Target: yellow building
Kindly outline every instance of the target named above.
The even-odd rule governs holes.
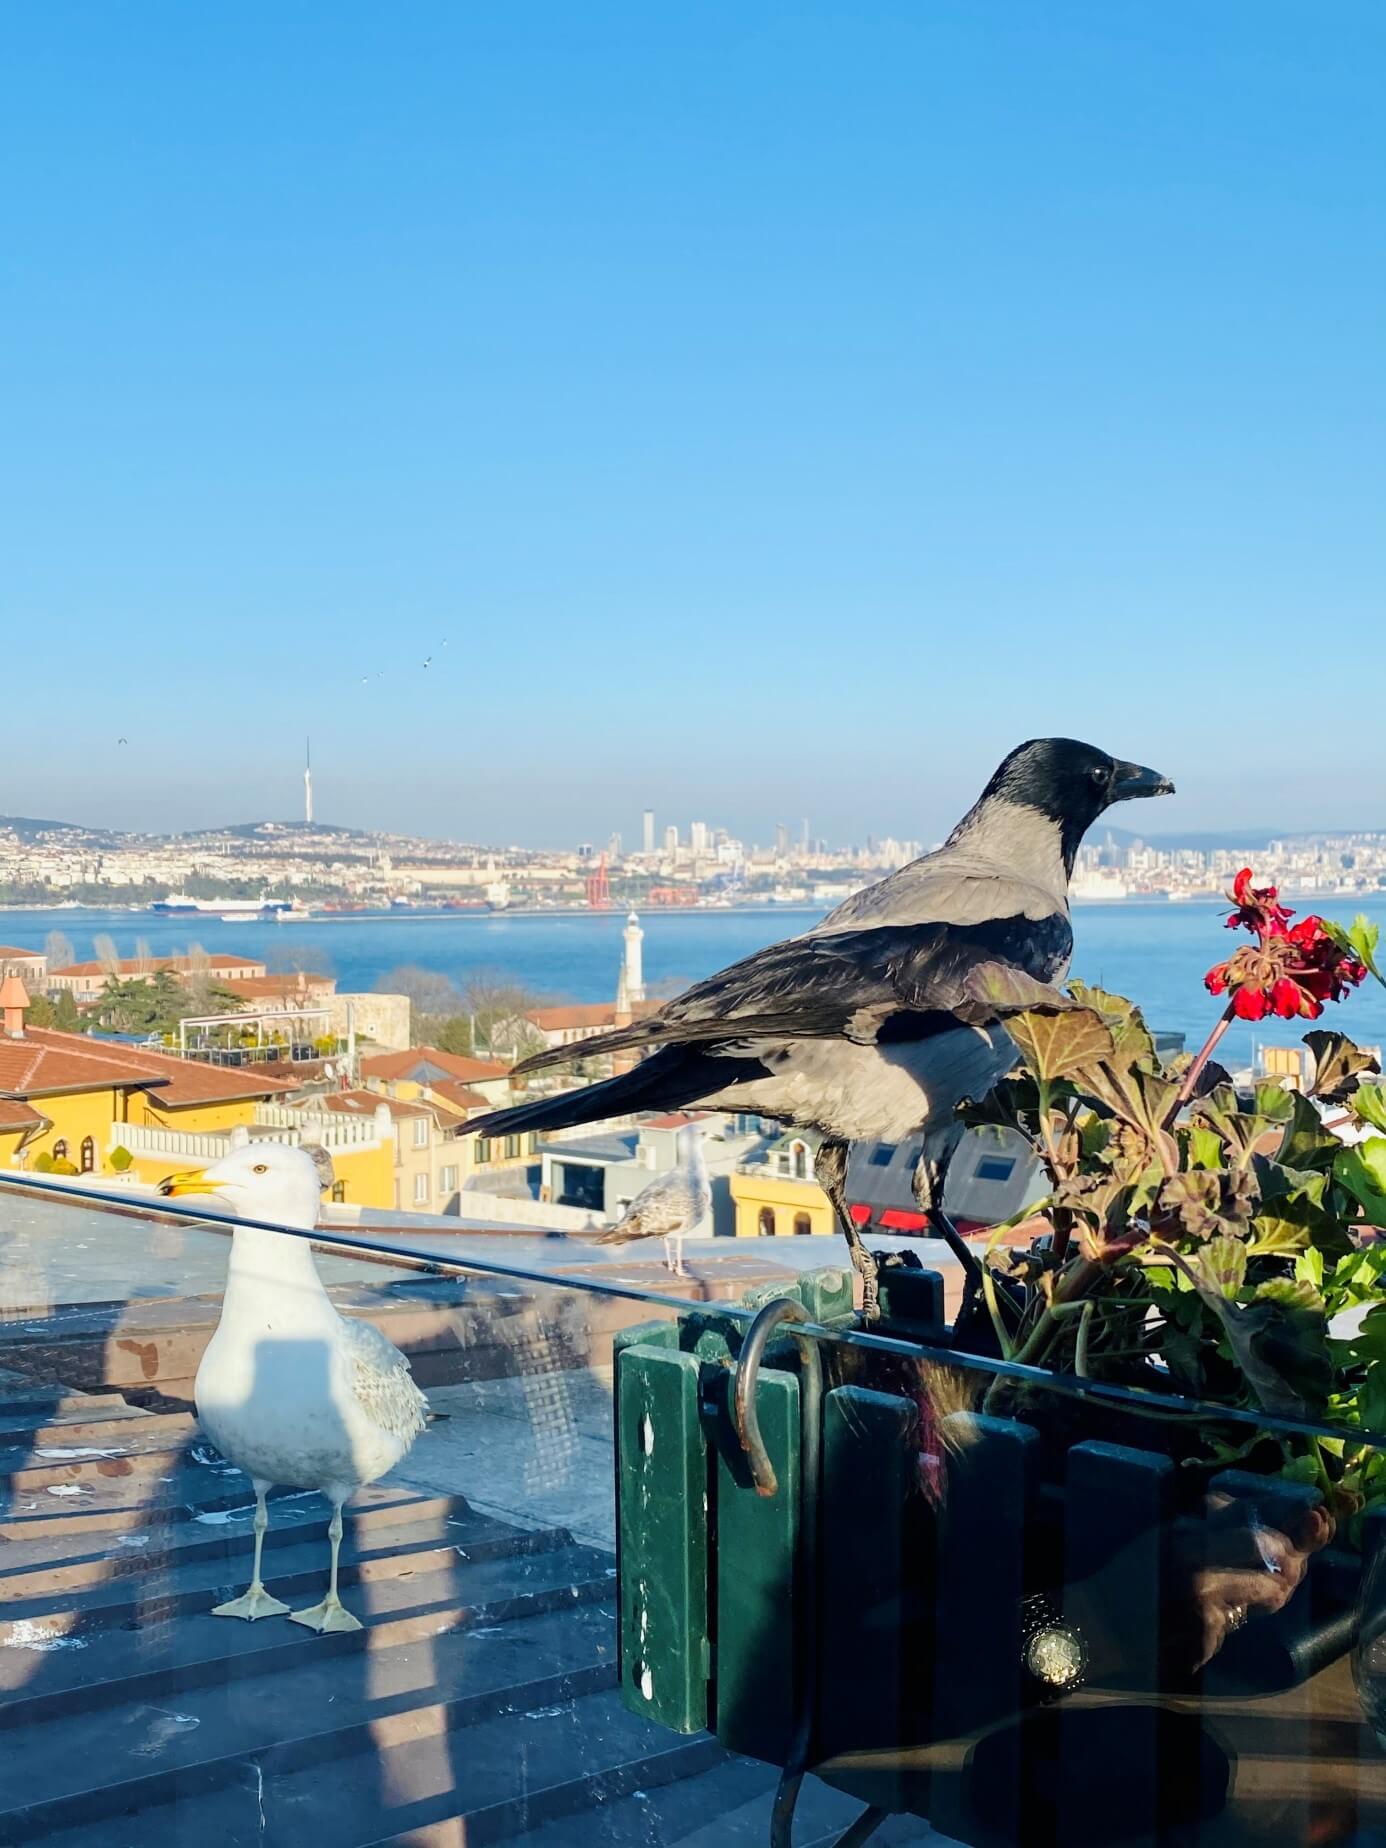
[[[407,1211],[458,1212],[457,1195],[473,1184],[484,1192],[491,1176],[535,1162],[538,1138],[534,1134],[488,1139],[463,1134],[467,1121],[511,1101],[510,1068],[498,1062],[447,1053],[433,1047],[418,1047],[402,1052],[367,1055],[360,1063],[364,1085],[370,1095],[427,1111],[427,1123],[418,1117],[401,1132],[400,1205]]]
[[[775,1141],[762,1159],[743,1164],[730,1175],[729,1183],[735,1214],[736,1237],[796,1236],[833,1233],[836,1229],[832,1205],[813,1177],[814,1137],[794,1131]]]
[[[7,977],[0,989],[0,1167],[68,1172],[118,1180],[122,1175],[153,1183],[177,1168],[213,1161],[253,1133],[322,1142],[333,1160],[337,1199],[368,1205],[393,1205],[394,1151],[389,1126],[343,1124],[321,1136],[283,1107],[294,1086],[246,1069],[216,1067],[77,1034],[25,1027],[28,996],[19,980]]]

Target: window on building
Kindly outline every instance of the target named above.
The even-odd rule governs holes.
[[[881,1167],[888,1167],[891,1163],[895,1151],[893,1145],[878,1143],[872,1147],[869,1157],[870,1164]]]
[[[1009,1157],[985,1156],[978,1161],[975,1171],[975,1178],[982,1181],[997,1182],[1005,1182],[1011,1178],[1015,1167],[1015,1159]]]
[[[790,1154],[791,1174],[794,1179],[807,1179],[809,1168],[807,1145],[797,1141],[791,1145]]]
[[[346,1184],[342,1181],[335,1181],[332,1186],[331,1197],[333,1202],[339,1204],[345,1203],[346,1197]]]
[[[793,1224],[793,1235],[798,1236],[810,1235],[812,1231],[812,1225],[810,1215],[804,1212],[795,1213]]]
[[[429,1176],[425,1173],[417,1173],[414,1177],[414,1200],[416,1204],[426,1204],[429,1199]]]
[[[443,1191],[449,1193],[456,1190],[457,1184],[458,1170],[456,1166],[449,1165],[442,1168],[440,1178],[440,1184]]]
[[[55,1160],[66,1160],[68,1153],[68,1144],[65,1138],[58,1138],[52,1146],[52,1155]]]
[[[476,1137],[473,1144],[475,1165],[484,1165],[490,1162],[490,1139],[485,1137]]]
[[[515,1159],[520,1156],[522,1149],[522,1138],[516,1134],[505,1137],[505,1159]]]
[[[424,1117],[414,1118],[413,1129],[413,1144],[415,1148],[425,1148],[428,1144],[428,1133],[429,1127],[428,1120]]]
[[[777,1231],[775,1210],[769,1206],[764,1206],[759,1210],[758,1219],[758,1232],[760,1236],[775,1236]]]
[[[536,1132],[530,1132],[525,1139],[526,1151],[527,1155],[532,1156],[537,1152],[539,1138]]]
[[[605,1171],[601,1166],[570,1162],[554,1162],[553,1168],[555,1199],[558,1204],[578,1207],[588,1211],[600,1213],[605,1211]]]
[[[80,1159],[80,1169],[82,1173],[92,1173],[95,1168],[95,1145],[93,1137],[87,1136],[81,1144]]]

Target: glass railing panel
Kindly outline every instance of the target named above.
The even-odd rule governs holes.
[[[273,1273],[267,1316],[211,1410],[194,1384],[217,1328],[238,1313],[227,1222],[9,1183],[0,1188],[0,1692],[7,1747],[0,1773],[0,1840],[71,1844],[286,1840],[306,1819],[330,1842],[507,1841],[540,1845],[770,1843],[777,1792],[797,1842],[861,1841],[1302,1843],[1372,1841],[1386,1803],[1386,1590],[1376,1565],[1380,1452],[1372,1435],[1117,1392],[950,1353],[916,1272],[913,1338],[853,1333],[842,1272],[762,1279],[752,1301],[692,1300],[654,1267],[585,1263],[580,1242],[516,1254],[516,1241],[471,1239],[456,1261],[334,1230],[306,1263],[304,1233],[236,1239],[250,1270]],[[393,1459],[354,1443],[334,1485],[322,1459],[360,1405],[398,1441]],[[224,1616],[252,1587],[256,1508],[251,1470],[268,1471],[259,1612]],[[771,1330],[753,1367],[747,1334],[777,1292],[800,1305]],[[334,1490],[344,1489],[337,1616],[330,1607]],[[419,1418],[392,1348],[429,1402]]]

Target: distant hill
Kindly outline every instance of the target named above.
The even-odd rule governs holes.
[[[317,822],[310,824],[300,821],[281,821],[267,820],[191,830],[172,838],[191,840],[207,837],[233,836],[239,838],[253,838],[267,835],[277,839],[286,836],[294,837],[329,836],[341,838],[362,839],[368,838],[367,831]]]
[[[87,827],[81,824],[53,820],[7,815],[0,815],[0,828],[14,833],[28,844],[45,835],[57,833],[73,834],[111,844],[127,837],[117,830]]]
[[[1205,852],[1239,849],[1251,851],[1265,849],[1273,841],[1301,842],[1349,832],[1370,832],[1365,829],[1330,828],[1292,829],[1265,827],[1203,832],[1155,833],[1111,827],[1099,827],[1089,831],[1085,845],[1100,845],[1109,835],[1114,843],[1124,847],[1137,840],[1161,850],[1191,850]]]

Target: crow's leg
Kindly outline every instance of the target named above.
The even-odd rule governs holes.
[[[955,1326],[963,1324],[971,1310],[982,1281],[981,1267],[975,1253],[942,1206],[943,1180],[948,1158],[940,1159],[926,1146],[913,1172],[912,1191],[920,1210],[930,1222],[935,1232],[948,1246],[960,1263],[964,1276],[964,1293]]]
[[[866,1321],[873,1322],[880,1317],[876,1258],[865,1249],[860,1232],[851,1216],[845,1192],[848,1145],[837,1139],[824,1139],[815,1158],[815,1178],[828,1196],[848,1246],[852,1264],[862,1280],[863,1314]]]

